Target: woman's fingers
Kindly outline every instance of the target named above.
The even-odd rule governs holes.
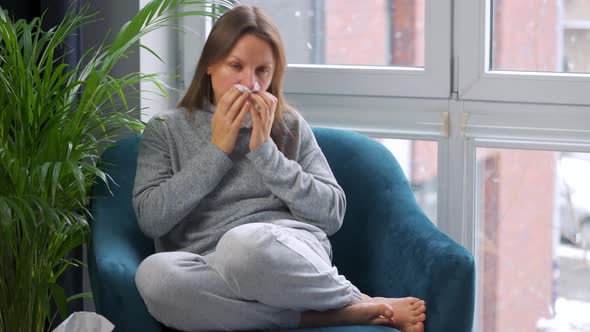
[[[268,92],[264,91],[261,92],[257,94],[257,95],[261,96],[264,100],[267,105],[268,105],[269,109],[269,110],[274,111],[275,108],[276,110],[276,107],[278,100],[276,97]]]
[[[250,98],[252,105],[250,108],[253,122],[253,128],[249,146],[251,151],[252,151],[269,139],[272,128],[276,106],[276,98],[269,93],[265,92],[251,93]]]
[[[248,100],[246,100],[243,105],[240,111],[235,118],[233,122],[233,124],[240,128],[246,116],[250,111],[251,109],[251,102]]]
[[[212,143],[218,147],[228,155],[233,151],[237,138],[239,129],[247,111],[244,108],[248,99],[248,94],[241,92],[235,88],[232,88],[224,94],[217,106],[212,118],[211,124],[212,130]]]
[[[230,123],[234,123],[233,122],[239,114],[248,98],[248,93],[241,93],[234,101],[230,106],[225,114]]]
[[[240,96],[244,95],[244,93],[243,93],[235,87],[233,87],[226,91],[217,103],[216,107],[216,111],[221,111],[221,113],[225,114],[229,111],[231,107]]]
[[[265,120],[271,119],[273,121],[278,102],[278,99],[273,95],[265,91],[254,94],[259,97],[260,97],[259,101],[262,100],[262,102],[259,102],[259,105],[262,105],[263,109],[261,114]]]
[[[251,98],[253,102],[253,108],[255,109],[256,115],[260,116],[262,119],[266,119],[266,115],[268,114],[270,110],[270,106],[266,103],[265,99],[258,94],[251,94]]]

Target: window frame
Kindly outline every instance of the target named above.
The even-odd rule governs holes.
[[[449,98],[451,71],[449,66],[451,50],[451,0],[425,0],[425,20],[424,24],[425,60],[424,67],[374,66],[348,66],[289,64],[285,80],[285,92],[291,94],[312,94],[405,97]]]
[[[460,99],[465,100],[497,101],[575,105],[590,105],[590,74],[555,73],[522,71],[502,71],[490,70],[490,31],[492,23],[491,6],[491,0],[455,0],[455,10],[456,52],[458,65],[462,68],[457,72],[458,86],[457,91]]]

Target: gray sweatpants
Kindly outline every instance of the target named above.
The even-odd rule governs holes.
[[[202,256],[185,252],[168,252],[151,255],[140,264],[135,279],[139,291],[150,313],[163,324],[184,331],[207,331],[269,329],[274,328],[293,328],[298,326],[301,312],[310,310],[321,311],[340,308],[361,301],[361,292],[333,267],[330,260],[331,248],[326,235],[314,226],[291,220],[279,220],[271,223],[254,223],[239,226],[228,231],[218,242],[215,252]]]

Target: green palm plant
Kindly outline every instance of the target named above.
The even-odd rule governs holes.
[[[68,36],[82,26],[96,20],[95,14],[88,14],[88,8],[70,10],[60,24],[46,31],[41,28],[42,17],[29,22],[22,20],[14,21],[0,9],[0,331],[44,331],[54,316],[50,308],[50,302],[56,303],[62,316],[67,316],[67,300],[64,291],[55,281],[68,267],[81,263],[67,258],[68,252],[89,240],[89,223],[92,219],[87,206],[91,186],[97,181],[108,181],[108,176],[96,166],[101,152],[113,142],[117,130],[125,127],[140,132],[145,124],[131,115],[134,110],[127,102],[130,91],[138,92],[136,88],[141,80],[151,81],[160,87],[157,75],[134,73],[119,78],[111,76],[111,71],[117,62],[128,55],[143,35],[164,26],[174,26],[175,20],[182,16],[197,15],[214,17],[231,3],[222,1],[153,0],[140,10],[116,35],[112,44],[100,45],[87,51],[77,65],[67,65],[62,51]]]

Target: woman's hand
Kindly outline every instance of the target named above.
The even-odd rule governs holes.
[[[237,88],[233,87],[222,96],[218,102],[211,122],[212,132],[211,142],[228,155],[234,150],[239,130],[243,122],[246,115],[251,109],[251,102],[248,98],[249,94],[240,92]]]
[[[277,98],[271,94],[265,91],[259,91],[261,92],[251,94],[250,98],[252,102],[252,107],[250,107],[250,112],[253,124],[252,132],[249,145],[250,152],[252,151],[269,139],[274,120],[274,116],[277,105]]]

